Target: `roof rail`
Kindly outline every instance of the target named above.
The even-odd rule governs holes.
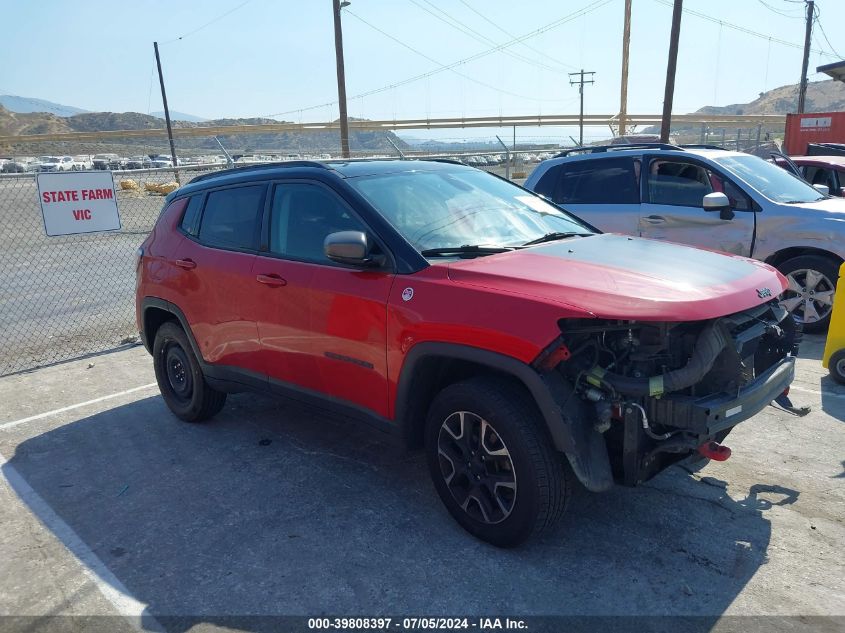
[[[554,158],[565,157],[572,154],[589,153],[587,154],[609,152],[622,150],[641,149],[676,150],[684,151],[681,146],[664,143],[636,143],[634,144],[600,145],[601,146],[584,146],[567,149],[560,152],[554,156]]]
[[[705,149],[722,150],[726,149],[722,146],[707,144],[682,144],[678,147],[692,149]]]
[[[297,161],[288,161],[253,164],[216,171],[199,176],[191,180],[191,184],[223,176],[239,173],[245,173],[259,170],[279,168],[312,167],[327,169],[332,169],[322,162],[301,160]]]

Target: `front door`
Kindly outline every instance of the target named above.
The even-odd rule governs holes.
[[[652,156],[645,158],[643,196],[639,226],[639,235],[647,238],[670,241],[745,256],[751,256],[755,221],[752,201],[737,185],[723,175],[698,162],[687,159],[659,157]],[[722,217],[719,211],[705,211],[703,207],[703,196],[714,192],[722,192],[727,195],[732,207],[732,218]]]
[[[387,417],[386,326],[386,305],[394,274],[383,270],[363,270],[337,264],[324,256],[323,243],[329,233],[356,229],[371,234],[363,223],[337,193],[321,183],[302,181],[277,183],[273,191],[268,224],[268,253],[257,256],[253,270],[256,277],[263,276],[263,299],[258,324],[263,359],[271,379],[328,395],[346,403],[359,406]]]

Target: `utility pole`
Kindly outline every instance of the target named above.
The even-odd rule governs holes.
[[[668,143],[669,141],[674,90],[678,51],[680,28],[683,5],[683,0],[674,0],[669,52],[665,88],[663,110],[661,125],[661,142]]]
[[[340,122],[341,150],[343,158],[350,158],[349,143],[349,137],[344,62],[341,19],[341,8],[349,5],[349,2],[338,0],[333,0],[334,28],[338,91]]]
[[[576,73],[569,73],[570,81],[570,85],[579,85],[580,103],[579,128],[579,146],[583,146],[584,108],[584,84],[594,84],[592,77],[596,73],[592,71],[585,71],[582,69]],[[585,75],[590,75],[590,79],[585,79]],[[573,76],[580,78],[578,79],[573,79]]]
[[[808,66],[811,42],[812,27],[814,16],[814,0],[807,0],[807,11],[806,24],[801,77],[799,88],[798,106],[797,111],[799,114],[805,112],[805,105],[807,85],[807,78]]]
[[[154,42],[154,49],[159,78],[165,116],[166,125],[174,170],[176,180],[180,185],[178,170],[176,170],[177,164],[177,159],[174,142],[171,122],[165,88],[158,46],[158,42]]]
[[[619,127],[618,136],[626,136],[627,98],[630,34],[632,0],[625,0],[622,57],[621,95],[620,100]]]

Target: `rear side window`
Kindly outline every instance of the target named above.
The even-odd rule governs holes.
[[[635,162],[630,158],[612,158],[563,164],[554,198],[555,202],[562,204],[639,204],[639,185],[638,172],[635,168]]]
[[[534,192],[549,199],[553,199],[554,197],[556,186],[561,175],[562,167],[558,165],[549,168],[540,178],[534,187]]]
[[[209,193],[202,216],[198,236],[200,241],[204,244],[226,248],[252,250],[256,249],[261,216],[263,199],[266,188],[264,185],[236,187]]]
[[[183,230],[190,235],[197,236],[199,229],[199,225],[202,195],[197,195],[189,198],[188,204],[180,225]]]

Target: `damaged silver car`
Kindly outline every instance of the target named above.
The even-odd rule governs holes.
[[[662,144],[628,146],[603,146],[572,149],[540,164],[526,181],[525,187],[544,196],[606,232],[614,232],[681,243],[754,258],[777,267],[788,279],[790,285],[781,302],[810,332],[825,330],[829,324],[839,267],[845,258],[845,199],[831,196],[769,162],[748,154],[708,147],[684,147]]]

